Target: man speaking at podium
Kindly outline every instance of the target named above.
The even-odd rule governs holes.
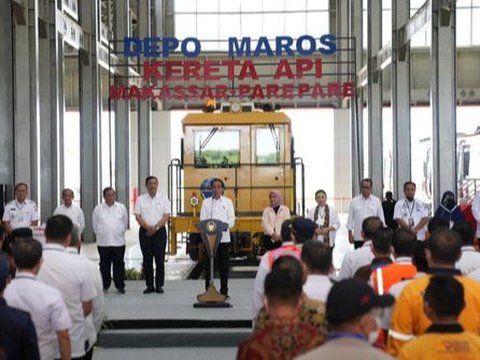
[[[230,229],[235,225],[235,215],[232,201],[230,199],[223,196],[225,189],[225,183],[220,179],[216,178],[211,181],[210,185],[212,192],[212,197],[204,199],[202,205],[200,215],[200,221],[211,219],[215,219],[223,222],[227,224]],[[215,258],[220,274],[220,293],[228,297],[228,283],[229,261],[229,255],[230,233],[228,229],[223,233]],[[205,289],[208,290],[210,283],[210,261],[205,258]]]

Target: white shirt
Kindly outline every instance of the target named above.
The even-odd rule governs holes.
[[[353,233],[354,240],[361,240],[362,226],[363,220],[368,217],[374,216],[379,217],[383,224],[385,224],[384,214],[380,199],[373,195],[371,195],[367,198],[365,198],[360,194],[352,199],[349,210],[347,224],[347,229],[354,232]]]
[[[90,274],[97,293],[97,295],[92,302],[92,311],[85,319],[85,337],[89,342],[89,349],[94,346],[97,340],[97,335],[105,317],[105,312],[103,286],[101,275],[97,264],[94,262],[79,254],[76,248],[67,247],[66,252],[80,257],[84,263]]]
[[[373,241],[369,240],[364,243],[362,247],[357,249],[353,251],[347,252],[344,257],[340,271],[338,276],[339,280],[342,280],[354,277],[356,271],[361,267],[371,264],[373,259],[374,259],[374,255],[371,249],[372,242]]]
[[[27,198],[23,203],[19,203],[17,200],[9,201],[5,207],[3,218],[2,221],[9,221],[12,229],[27,227],[30,227],[34,221],[38,221],[40,219],[37,208],[35,202]]]
[[[472,204],[472,214],[475,219],[476,219],[477,223],[476,237],[479,238],[480,238],[480,193],[475,196],[475,197]]]
[[[329,226],[335,227],[335,231],[330,231],[329,236],[329,246],[334,246],[335,243],[336,233],[340,227],[340,221],[337,213],[335,209],[331,206],[329,206]],[[324,225],[325,217],[325,206],[319,208],[317,221],[315,222],[318,227],[322,227]],[[316,207],[310,209],[307,213],[307,217],[313,221],[315,216]],[[324,235],[317,235],[317,240],[323,242]]]
[[[468,277],[474,279],[476,281],[480,282],[480,269],[476,270],[468,274]]]
[[[83,312],[82,302],[92,301],[97,295],[94,285],[89,272],[87,271],[81,258],[75,255],[66,253],[65,247],[59,244],[47,243],[44,248],[43,255],[43,263],[38,275],[38,279],[51,286],[55,287],[62,295],[72,321],[70,332],[72,351],[72,357],[82,357],[85,353],[85,318]],[[59,358],[58,347],[57,352],[56,358]]]
[[[308,298],[317,300],[326,303],[328,295],[332,286],[333,286],[332,282],[329,277],[330,276],[324,275],[317,275],[313,274],[307,276],[306,282],[303,286],[303,291],[308,297]]]
[[[429,213],[427,208],[424,203],[419,200],[415,199],[410,202],[406,198],[402,200],[397,202],[394,209],[394,220],[403,219],[408,226],[409,224],[409,219],[412,218],[413,220],[413,224],[412,228],[418,225],[423,218],[428,217]],[[425,240],[425,235],[427,226],[425,224],[417,233],[417,240]]]
[[[202,221],[208,219],[215,219],[223,222],[228,224],[228,229],[224,231],[220,243],[230,243],[230,234],[229,229],[235,225],[235,217],[233,205],[232,201],[228,198],[222,196],[218,199],[213,199],[213,197],[208,198],[203,200],[200,215],[200,220]]]
[[[262,228],[265,235],[271,236],[274,234],[281,235],[281,228],[284,221],[290,218],[290,212],[288,208],[284,205],[280,205],[280,206],[276,214],[272,207],[268,207],[264,209],[262,216]]]
[[[480,253],[476,251],[473,246],[462,246],[461,258],[457,262],[455,267],[461,271],[463,275],[467,275],[472,272],[476,270],[480,269]]]
[[[125,239],[125,232],[128,227],[128,214],[124,205],[120,203],[116,202],[111,206],[109,206],[104,202],[95,207],[92,217],[92,226],[97,238],[97,246],[103,247],[116,246],[124,246],[126,242]]]
[[[60,292],[54,288],[37,280],[36,276],[31,273],[18,271],[16,276],[6,288],[4,293],[4,297],[8,305],[20,309],[29,313],[31,317],[35,327],[40,355],[42,360],[50,360],[55,358],[55,352],[57,341],[57,336],[56,332],[69,329],[72,325],[69,314]]]
[[[157,192],[153,198],[147,193],[140,195],[137,200],[135,205],[134,214],[136,215],[140,215],[145,222],[150,226],[154,226],[162,219],[165,214],[171,214],[171,204],[167,197],[162,195]]]
[[[85,220],[83,210],[77,205],[72,203],[70,207],[68,207],[63,204],[57,207],[52,215],[63,215],[68,217],[79,230],[79,234],[83,233],[85,226]]]

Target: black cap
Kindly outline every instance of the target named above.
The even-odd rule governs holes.
[[[315,223],[310,219],[305,218],[301,217],[296,217],[292,222],[291,228],[294,234],[297,241],[303,242],[309,240],[313,238],[315,234]]]
[[[328,296],[326,307],[326,314],[327,320],[330,325],[342,324],[354,319],[367,313],[374,308],[383,308],[392,306],[395,301],[393,295],[376,295],[373,289],[365,283],[355,279],[346,279],[333,285]]]

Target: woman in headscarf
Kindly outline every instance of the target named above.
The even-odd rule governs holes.
[[[332,249],[334,248],[336,233],[340,227],[340,223],[338,215],[334,208],[329,206],[327,203],[327,193],[323,190],[318,190],[315,194],[315,199],[317,203],[317,206],[309,210],[306,217],[313,220],[316,226],[317,240],[321,241]]]
[[[460,209],[455,200],[454,192],[450,191],[445,191],[442,197],[441,203],[435,212],[435,216],[444,218],[450,221],[450,229],[455,222],[465,219]]]
[[[284,221],[290,218],[290,211],[287,206],[283,205],[283,200],[282,193],[276,189],[269,192],[269,204],[271,205],[264,209],[262,217],[262,226],[264,234],[263,242],[266,250],[271,250],[281,246],[281,226]]]

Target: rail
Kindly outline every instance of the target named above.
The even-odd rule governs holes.
[[[460,203],[472,202],[475,196],[480,193],[480,178],[473,178],[471,179],[463,179],[458,181],[458,198]]]

